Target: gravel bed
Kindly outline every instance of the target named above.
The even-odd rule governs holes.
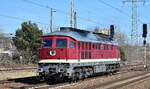
[[[128,77],[133,75],[142,73],[142,71],[135,71],[131,72],[120,74],[113,75],[111,76],[112,75],[106,76],[97,77],[92,79],[87,79],[84,81],[82,81],[82,80],[76,83],[72,86],[71,84],[71,86],[60,88],[63,89],[84,89],[85,88],[86,89],[86,87],[93,86],[99,84],[105,83],[110,81],[119,79]]]
[[[134,83],[132,83],[126,86],[124,86],[120,88],[117,89],[150,89],[150,78],[146,78],[148,79],[141,80]]]
[[[0,84],[0,89],[13,89],[13,87],[18,87],[25,86],[27,84],[19,83],[12,83],[6,84],[8,83],[4,84]]]
[[[60,88],[63,89],[83,89],[90,86],[94,86],[95,85],[104,83],[118,79],[125,78],[133,75],[142,73],[142,71],[130,71],[132,72],[128,72],[114,75],[108,75],[96,77],[92,78],[86,79],[83,81],[81,80],[76,83],[68,84],[70,86],[64,87],[66,86]],[[18,86],[18,87],[27,85],[31,85],[30,84],[18,83],[20,82],[16,83],[11,82],[13,83],[0,84],[0,89],[11,89],[11,87],[13,87],[14,85],[14,87]],[[126,89],[125,87],[124,89]]]

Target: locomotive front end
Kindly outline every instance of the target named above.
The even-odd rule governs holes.
[[[39,55],[40,59],[38,66],[37,72],[40,79],[44,79],[45,80],[50,79],[48,80],[52,79],[55,79],[64,77],[68,75],[68,71],[69,65],[70,64],[66,63],[67,57],[67,46],[68,44],[67,37],[51,36],[47,36],[42,38],[42,43],[41,47],[39,51]]]

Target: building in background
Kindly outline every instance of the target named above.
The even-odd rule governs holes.
[[[100,29],[96,28],[94,31],[94,32],[99,33],[100,33],[104,34],[109,35],[110,33],[108,29]]]
[[[8,57],[12,57],[13,54],[16,49],[15,45],[14,44],[12,38],[15,36],[12,34],[6,34],[2,33],[4,34],[0,34],[0,58]]]

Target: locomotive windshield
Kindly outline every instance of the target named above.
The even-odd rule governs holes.
[[[67,47],[67,39],[56,39],[56,47]]]
[[[43,42],[42,42],[44,47],[52,47],[52,39],[44,39]]]

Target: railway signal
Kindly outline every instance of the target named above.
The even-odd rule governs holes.
[[[110,36],[112,40],[114,37],[114,25],[110,25]]]
[[[143,40],[143,45],[146,45],[146,40]]]
[[[143,24],[143,38],[147,37],[147,24]]]
[[[144,68],[147,68],[147,62],[146,55],[147,53],[146,48],[146,44],[147,32],[147,24],[143,24],[143,32],[142,37],[144,38],[143,42],[144,52]]]

